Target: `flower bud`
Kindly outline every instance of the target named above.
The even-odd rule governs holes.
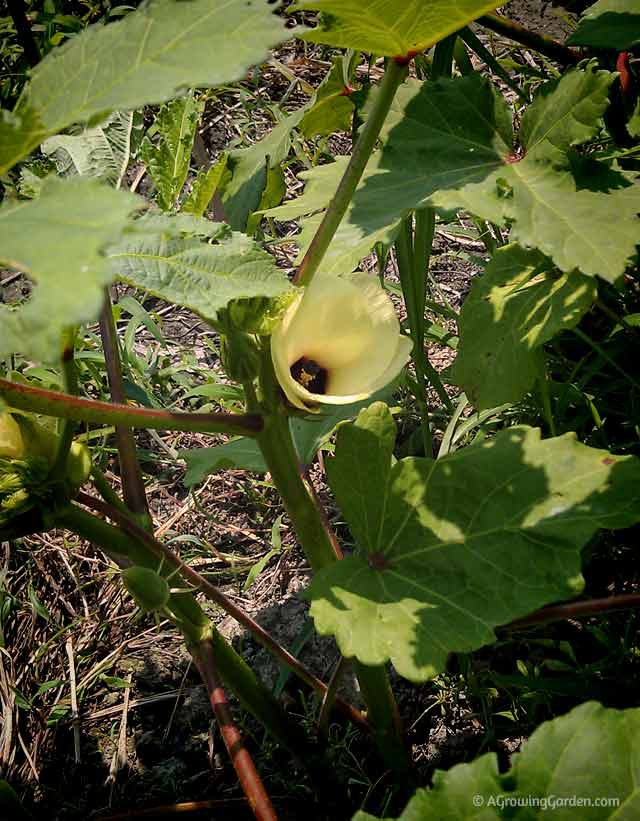
[[[317,411],[317,404],[348,404],[366,399],[392,381],[408,361],[412,346],[411,340],[400,333],[400,327],[391,299],[372,275],[357,273],[341,277],[316,276],[312,282],[290,305],[271,337],[271,355],[277,379],[290,402],[302,410]]]
[[[272,298],[262,297],[234,300],[228,305],[228,313],[229,319],[233,326],[243,332],[262,336],[269,335],[280,320],[284,312],[297,294],[293,289],[278,297]]]
[[[240,383],[252,382],[256,377],[260,366],[260,355],[255,341],[249,334],[237,332],[229,336],[221,336],[220,349],[220,357],[226,373],[230,379]]]
[[[0,458],[15,459],[21,458],[24,452],[25,447],[23,438],[20,427],[11,414],[3,411],[0,415]]]

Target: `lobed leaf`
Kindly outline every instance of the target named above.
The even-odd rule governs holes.
[[[640,9],[637,0],[600,0],[588,8],[582,18],[577,28],[566,42],[570,45],[580,45],[620,51],[628,49],[640,44]]]
[[[64,327],[96,318],[102,303],[104,286],[113,280],[111,266],[103,251],[109,243],[116,241],[128,224],[129,216],[140,201],[134,196],[83,178],[60,179],[50,178],[43,182],[39,198],[32,201],[7,202],[0,207],[0,263],[24,272],[33,280],[34,290],[26,304],[14,307],[0,304],[0,359],[14,353],[48,362],[56,361],[59,355],[60,335]]]
[[[451,379],[461,386],[475,407],[481,410],[520,399],[533,385],[540,372],[542,345],[563,329],[575,326],[597,297],[597,286],[594,280],[575,271],[568,274],[558,274],[549,260],[537,251],[526,251],[515,244],[498,250],[481,277],[475,279],[471,291],[465,300],[459,320],[460,340],[457,357],[451,370]]]
[[[15,111],[24,121],[3,126],[1,135],[12,142],[1,153],[0,173],[22,158],[46,138],[78,122],[89,122],[114,110],[129,110],[169,100],[185,88],[214,86],[240,79],[249,67],[266,59],[270,48],[288,37],[283,20],[274,14],[274,7],[266,0],[150,0],[118,22],[107,25],[97,24],[91,26],[48,54],[32,72],[32,79]]]
[[[136,222],[133,230],[109,250],[109,259],[115,276],[168,301],[189,308],[207,320],[214,322],[218,312],[232,300],[259,296],[272,297],[282,294],[290,288],[286,274],[276,266],[273,257],[261,249],[246,235],[229,231],[228,227],[186,215],[179,215],[175,217],[155,215],[149,218],[144,217]],[[191,234],[199,231],[215,239],[215,244],[184,233],[186,228]]]
[[[340,0],[299,0],[290,10],[315,10],[322,13],[319,26],[305,33],[303,39],[343,48],[349,48],[391,57],[412,55],[423,51],[488,11],[497,8],[501,3],[484,0],[458,0],[454,4],[448,0]]]
[[[488,753],[469,763],[459,764],[446,771],[435,771],[432,789],[418,789],[397,821],[422,821],[426,819],[455,819],[459,821],[496,821],[509,818],[518,821],[544,820],[551,814],[560,821],[574,821],[577,817],[599,821],[607,819],[633,819],[640,810],[640,795],[637,786],[640,775],[640,709],[621,710],[606,708],[595,702],[586,702],[563,716],[541,724],[524,744],[511,769],[500,775],[496,753]],[[375,821],[373,816],[359,811],[352,821]]]
[[[318,572],[310,587],[311,611],[318,632],[334,635],[342,653],[372,666],[390,660],[402,676],[421,682],[443,671],[449,652],[474,650],[493,639],[493,629],[553,601],[573,596],[581,587],[580,550],[598,528],[626,527],[640,519],[640,462],[635,458],[617,456],[579,444],[572,434],[542,441],[539,430],[522,426],[502,431],[495,438],[436,460],[406,457],[381,474],[376,492],[371,489],[373,463],[378,471],[388,453],[392,423],[390,413],[376,404],[339,430],[335,458],[327,466],[328,477],[341,509],[358,542],[358,553]]]

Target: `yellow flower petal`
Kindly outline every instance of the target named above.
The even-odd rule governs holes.
[[[400,326],[391,300],[375,278],[367,274],[357,273],[339,278],[316,277],[308,288],[293,301],[271,337],[271,351],[276,376],[286,396],[293,405],[304,410],[315,410],[317,404],[346,404],[363,400],[392,380],[407,362],[411,348],[411,341],[400,334]],[[304,368],[305,361],[309,362],[312,370],[326,372],[326,384],[321,394],[307,389],[313,381]],[[297,363],[304,385],[292,375],[291,369]]]

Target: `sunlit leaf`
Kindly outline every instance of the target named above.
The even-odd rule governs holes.
[[[397,821],[424,821],[428,819],[451,819],[457,821],[498,821],[509,818],[518,821],[542,821],[551,815],[560,821],[574,821],[579,818],[601,821],[608,819],[633,819],[640,813],[640,795],[637,786],[640,776],[640,709],[609,709],[593,701],[580,705],[564,716],[542,723],[524,744],[509,772],[500,773],[496,753],[488,753],[469,763],[458,764],[447,771],[436,771],[431,789],[419,789]],[[359,811],[352,821],[375,821],[374,816]]]
[[[322,12],[319,26],[304,34],[304,39],[344,48],[350,48],[387,56],[404,56],[422,51],[488,11],[497,8],[501,3],[484,0],[430,0],[426,2],[422,0],[299,0],[290,10],[316,10]]]
[[[511,239],[526,247],[540,249],[565,273],[576,269],[613,281],[621,275],[634,254],[639,235],[640,185],[636,174],[624,172],[609,163],[579,156],[570,149],[596,134],[607,102],[607,90],[612,75],[589,66],[585,72],[570,72],[541,95],[523,118],[522,143],[526,153],[522,156],[515,145],[510,112],[502,96],[480,75],[422,83],[408,81],[399,91],[384,129],[382,148],[373,155],[321,268],[325,273],[341,273],[340,266],[355,264],[378,242],[393,240],[401,218],[413,209],[433,205],[448,209],[463,209],[492,222],[511,225]],[[305,251],[321,211],[328,206],[345,166],[336,163],[304,173],[309,182],[303,196],[267,213],[278,220],[317,213],[303,222],[299,243]]]
[[[124,236],[118,245],[110,249],[109,256],[115,276],[170,302],[187,307],[206,319],[215,320],[217,313],[232,300],[261,296],[272,297],[284,293],[290,286],[286,274],[276,266],[273,257],[261,249],[246,235],[233,232],[225,225],[218,225],[186,215],[155,216],[136,221],[133,231]],[[199,223],[203,226],[203,234],[211,225],[212,238],[209,242],[188,234],[197,232]]]
[[[526,251],[515,244],[497,251],[482,276],[474,280],[471,291],[465,300],[459,320],[460,340],[457,358],[451,371],[452,380],[460,385],[476,408],[484,409],[520,399],[540,374],[542,345],[563,329],[575,326],[597,297],[596,281],[575,271],[568,274],[558,274],[549,260],[537,251]]]
[[[343,654],[374,666],[390,660],[401,675],[419,682],[442,672],[449,652],[473,650],[493,640],[495,628],[555,600],[571,597],[582,588],[580,550],[598,528],[627,527],[640,519],[640,461],[632,457],[621,457],[577,443],[574,434],[543,440],[538,429],[520,427],[504,430],[488,441],[459,450],[440,459],[404,458],[391,467],[394,422],[384,406],[374,405],[338,432],[335,458],[327,463],[327,475],[340,507],[358,543],[358,553],[319,571],[310,588],[312,616],[319,633],[334,635]]]
[[[114,279],[110,264],[103,252],[104,247],[118,239],[128,222],[128,217],[140,201],[129,193],[112,189],[95,181],[79,178],[65,180],[50,178],[43,183],[40,197],[34,201],[9,202],[0,207],[0,260],[3,264],[25,272],[34,283],[34,290],[26,304],[13,307],[0,304],[0,359],[12,353],[54,362],[59,355],[60,333],[66,326],[97,318],[103,298],[103,287]]]
[[[240,79],[249,67],[266,59],[270,48],[288,37],[282,18],[274,14],[274,6],[265,0],[151,0],[119,21],[108,25],[98,24],[91,26],[48,54],[32,72],[32,79],[17,107],[17,113],[27,121],[13,124],[0,132],[12,145],[3,145],[1,170],[15,163],[46,138],[77,122],[88,122],[113,110],[128,110],[168,100],[187,88],[214,86]]]
[[[140,148],[140,159],[144,162],[157,190],[157,204],[164,210],[172,210],[188,176],[194,139],[200,117],[204,108],[204,103],[195,99],[193,93],[167,103],[161,108],[154,122],[155,137],[153,141],[146,136]]]

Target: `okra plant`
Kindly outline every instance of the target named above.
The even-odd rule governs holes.
[[[640,468],[637,427],[620,448],[609,449],[555,421],[562,399],[549,352],[569,331],[579,334],[586,317],[601,315],[630,350],[637,344],[638,313],[625,310],[638,286],[640,109],[637,56],[640,39],[639,0],[600,0],[588,9],[565,45],[528,31],[495,12],[500,3],[483,0],[301,0],[285,12],[304,12],[292,29],[283,10],[267,0],[150,0],[118,21],[92,25],[41,57],[30,41],[33,68],[13,110],[1,110],[0,160],[4,197],[0,210],[0,263],[27,276],[33,290],[25,304],[0,303],[0,397],[0,540],[10,540],[62,528],[95,544],[120,568],[123,584],[144,611],[170,618],[181,631],[206,684],[236,771],[256,817],[273,820],[276,812],[232,719],[223,689],[229,690],[275,739],[322,779],[329,775],[319,749],[204,614],[203,595],[227,611],[333,708],[373,738],[385,767],[408,796],[417,785],[390,681],[389,665],[411,682],[426,682],[445,670],[448,656],[490,645],[499,626],[554,617],[553,603],[569,600],[571,615],[638,605],[636,593],[595,602],[582,599],[581,551],[599,529],[628,528],[640,520]],[[238,436],[257,453],[273,480],[314,576],[306,594],[316,631],[334,637],[342,655],[353,663],[366,711],[338,697],[236,605],[154,536],[133,434],[137,428]],[[507,797],[516,793],[568,795],[580,792],[578,758],[593,773],[588,795],[615,794],[624,810],[602,809],[594,817],[635,817],[639,710],[619,712],[590,702],[536,731],[507,775],[499,774],[493,753],[436,776],[434,789],[419,789],[401,818],[472,818],[536,817],[545,810],[508,806]],[[139,407],[126,402],[109,288],[118,281],[194,312],[217,332],[226,376],[243,388],[243,413],[189,413]],[[250,148],[232,148],[189,178],[193,146],[204,105],[201,91],[240,80],[291,36],[335,49],[335,61],[315,95]],[[483,274],[476,278],[459,317],[455,363],[438,374],[426,352],[439,327],[424,316],[431,299],[428,270],[436,229],[457,214],[476,227],[484,245]],[[352,129],[353,153],[299,173],[305,193],[284,203],[283,166],[294,137],[311,141]],[[99,319],[113,403],[79,397],[75,350],[82,327]],[[537,49],[547,69],[532,86],[519,86],[478,37],[479,26]],[[357,547],[344,556],[308,473],[318,447],[337,429],[335,455],[325,460],[328,482]],[[122,499],[76,438],[79,423],[115,426],[123,486]],[[420,411],[417,454],[396,458],[396,420],[388,400],[399,377]],[[291,278],[264,246],[263,222],[299,220],[299,255]],[[527,397],[539,403],[540,428],[503,421],[484,434],[481,423]],[[15,357],[60,369],[65,391],[48,391],[15,368]],[[190,480],[197,482],[220,465],[220,447],[185,453]],[[133,153],[153,182],[155,194],[148,200],[126,189]],[[627,358],[616,359],[593,342],[636,399],[640,387]],[[382,79],[359,89],[358,65],[377,63]],[[158,105],[154,126],[141,139],[140,110]],[[399,288],[384,275],[390,252],[399,274]],[[377,254],[380,276],[360,269],[369,254]]]

